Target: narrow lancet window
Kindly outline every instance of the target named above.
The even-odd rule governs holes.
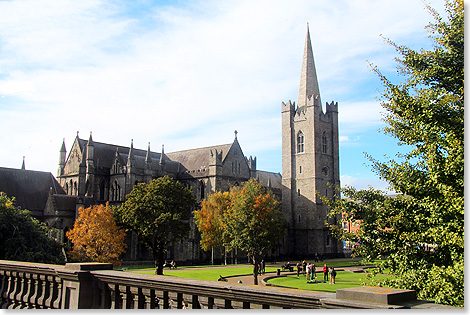
[[[303,131],[299,131],[299,132],[297,136],[297,153],[301,153],[304,152],[304,136],[302,132]]]

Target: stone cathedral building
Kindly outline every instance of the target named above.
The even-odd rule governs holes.
[[[336,223],[334,219],[327,219],[328,209],[319,196],[335,197],[333,186],[339,186],[338,103],[326,103],[326,110],[323,112],[308,26],[305,44],[298,99],[297,103],[289,101],[282,104],[282,174],[258,170],[256,166],[256,157],[246,157],[237,138],[237,131],[231,143],[169,153],[165,153],[163,145],[160,152],[152,151],[149,144],[147,149],[134,148],[132,140],[129,147],[95,141],[91,133],[87,139],[80,138],[78,133],[67,155],[65,139],[59,153],[59,166],[56,179],[60,186],[49,190],[43,214],[37,217],[60,231],[59,239],[65,242],[64,233],[72,228],[79,208],[108,202],[115,205],[120,205],[136,183],[145,182],[167,175],[190,187],[198,201],[217,191],[227,191],[230,187],[239,185],[251,178],[256,178],[282,200],[282,210],[288,223],[288,234],[272,254],[288,259],[312,257],[316,253],[332,256],[342,256],[342,245],[332,238],[324,222]],[[169,248],[167,259],[189,263],[208,262],[210,254],[201,252],[199,242],[200,238],[193,219],[189,238]],[[140,244],[135,234],[130,234],[127,240],[128,248],[124,258],[127,262],[152,260],[148,250]]]

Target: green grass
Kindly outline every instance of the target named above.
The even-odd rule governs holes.
[[[327,283],[307,283],[305,275],[301,275],[298,279],[296,275],[288,275],[285,277],[279,277],[268,280],[268,283],[292,288],[296,288],[304,290],[309,290],[325,292],[335,293],[337,289],[341,289],[361,286],[370,284],[366,277],[368,275],[364,273],[354,273],[346,271],[338,271],[337,273],[335,285]],[[386,279],[387,275],[377,275],[374,280],[378,281]],[[318,273],[316,281],[323,281],[323,273]]]
[[[216,281],[219,277],[221,275],[225,277],[240,275],[248,275],[253,273],[253,267],[234,267],[220,266],[220,268],[216,268],[212,269],[196,267],[184,270],[178,269],[171,269],[173,270],[165,269],[164,271],[164,275],[173,276],[196,279],[205,280],[209,280]],[[129,270],[129,272],[141,273],[148,274],[155,274],[155,268],[148,268],[146,269],[141,269]],[[275,267],[266,267],[266,272],[275,272],[277,268]]]
[[[334,293],[338,289],[362,286],[370,284],[370,282],[366,277],[367,273],[355,273],[344,271],[338,271],[335,285],[324,283],[307,283],[304,275],[300,275],[300,279],[295,275],[289,275],[268,280],[271,284],[301,289]],[[254,267],[250,266],[237,267],[240,265],[205,265],[203,266],[181,266],[185,269],[164,269],[164,275],[195,279],[216,281],[221,274],[224,277],[247,275],[251,275]],[[332,259],[317,263],[317,270],[322,267],[325,263],[330,267],[341,268],[339,267],[358,266],[359,260],[336,260]],[[149,274],[153,275],[156,269],[152,268],[131,269],[126,270],[129,272]],[[275,275],[276,270],[281,268],[282,263],[278,263],[275,267],[266,266],[266,272]],[[379,275],[375,277],[375,281],[380,281],[386,278],[386,275]],[[317,273],[317,280],[323,280],[323,273]],[[296,262],[291,262],[291,264],[296,264]]]

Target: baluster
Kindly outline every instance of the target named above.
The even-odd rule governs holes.
[[[115,284],[114,287],[114,295],[113,293],[114,299],[113,308],[116,309],[121,309],[123,304],[121,293],[120,289],[118,284]]]
[[[227,299],[225,300],[225,304],[224,308],[226,309],[230,309],[234,308],[232,306],[232,301]]]
[[[5,274],[6,280],[5,278],[6,283],[6,287],[4,292],[3,290],[3,303],[1,306],[2,309],[7,309],[12,302],[11,298],[10,300],[10,295],[14,288],[14,281],[13,272],[11,271],[6,271]]]
[[[177,309],[182,309],[183,307],[183,293],[178,292],[177,295]]]
[[[19,307],[23,309],[28,307],[28,303],[29,285],[29,274],[25,272],[23,272],[21,278],[21,288],[19,293],[19,297],[17,294],[17,299],[19,299],[21,305]]]
[[[38,308],[46,308],[45,303],[49,293],[48,291],[49,289],[47,275],[40,275],[41,284],[40,285],[41,291],[40,289],[40,294],[38,300]]]
[[[163,291],[163,309],[169,309],[170,304],[169,293],[168,291]]]
[[[25,276],[27,280],[27,289],[23,298],[23,300],[25,303],[25,308],[29,308],[30,309],[34,307],[32,302],[31,299],[34,294],[35,290],[35,281],[32,273],[29,273],[25,275]]]
[[[47,279],[47,289],[48,295],[45,301],[45,304],[46,308],[51,309],[52,307],[52,303],[54,296],[54,277],[52,276],[48,276]]]
[[[124,292],[125,292],[123,300],[123,308],[126,309],[134,309],[134,299],[135,295],[132,293],[131,288],[130,286],[125,286],[125,288]]]
[[[0,270],[0,309],[3,304],[5,300],[4,295],[5,291],[7,290],[8,284],[8,278],[6,275],[6,271],[2,270]]]
[[[146,297],[143,293],[143,289],[140,287],[138,288],[137,289],[137,305],[136,305],[138,309],[145,309],[146,301]]]
[[[150,309],[158,309],[159,307],[158,301],[159,303],[159,301],[157,297],[156,296],[155,291],[154,289],[150,289]]]
[[[32,308],[36,308],[35,309],[39,308],[39,303],[38,301],[42,291],[42,283],[41,276],[38,274],[33,274],[34,286],[34,292],[30,299],[30,301],[32,304]]]
[[[207,305],[208,309],[213,309],[214,307],[214,297],[208,297],[208,303]]]
[[[59,309],[61,307],[62,297],[62,283],[63,285],[62,279],[61,279],[58,277],[54,277],[55,289],[55,291],[53,303],[52,307],[55,309]]]
[[[9,306],[8,305],[8,309],[14,309],[18,308],[19,304],[19,302],[20,301],[16,300],[16,296],[18,293],[19,288],[21,283],[21,278],[20,280],[19,272],[12,272],[12,289],[9,295],[10,302],[11,302]]]
[[[201,306],[199,302],[199,298],[198,295],[193,295],[192,298],[192,309],[201,309]]]

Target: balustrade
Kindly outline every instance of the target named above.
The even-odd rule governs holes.
[[[0,308],[67,309],[71,308],[128,309],[208,308],[242,309],[258,308],[258,309],[275,308],[404,308],[404,306],[377,304],[336,299],[336,294],[283,288],[259,286],[249,286],[233,283],[187,279],[168,276],[155,276],[112,270],[112,265],[95,263],[69,264],[62,266],[0,260]]]

